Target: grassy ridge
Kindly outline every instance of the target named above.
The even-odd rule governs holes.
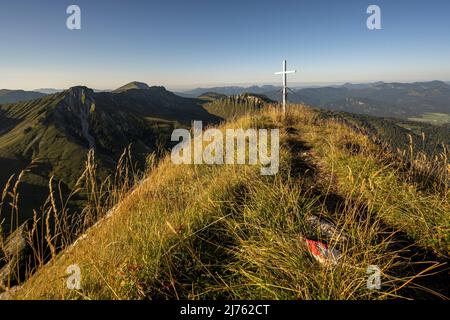
[[[203,106],[208,112],[224,119],[235,119],[243,116],[249,113],[255,113],[260,109],[275,102],[262,95],[252,94],[246,93],[234,96],[225,97],[211,93],[199,97],[199,98],[210,102],[206,102]]]
[[[423,114],[419,117],[413,117],[409,118],[410,121],[427,122],[433,124],[439,125],[443,124],[450,123],[450,116],[449,114],[441,113],[433,113],[429,112],[431,113],[425,113]]]
[[[174,166],[169,157],[148,171],[147,177],[116,207],[113,214],[87,233],[86,237],[42,268],[9,297],[21,299],[184,299],[224,298],[231,299],[383,299],[412,294],[404,289],[443,297],[434,287],[425,291],[417,281],[435,268],[436,264],[432,263],[420,272],[411,273],[401,272],[411,261],[404,255],[406,247],[397,245],[399,229],[415,244],[444,256],[448,253],[448,194],[420,190],[411,180],[407,180],[380,156],[380,151],[367,137],[331,120],[320,120],[315,111],[302,107],[295,107],[285,121],[276,109],[245,116],[236,121],[224,124],[219,128],[279,127],[281,131],[280,173],[273,177],[260,176],[258,167],[245,165],[209,166]],[[347,235],[348,241],[330,240],[329,245],[340,250],[344,256],[338,265],[319,265],[304,246],[304,237],[325,240],[319,232],[308,225],[306,217],[313,215],[328,219]],[[82,290],[72,292],[66,288],[66,268],[72,264],[80,265],[82,273]],[[382,271],[383,286],[381,291],[367,290],[367,265],[379,265]],[[442,230],[443,238],[432,230]]]
[[[410,162],[414,165],[405,172],[406,163],[395,155],[374,146],[368,137],[351,131],[334,122],[330,121],[324,125],[320,126],[313,124],[301,126],[304,139],[312,145],[323,165],[335,178],[335,189],[341,192],[347,192],[373,205],[382,219],[387,223],[398,228],[403,231],[423,246],[446,258],[450,258],[450,198],[448,160],[448,151],[433,159],[429,159],[423,154],[416,155]],[[440,162],[442,170],[437,171],[435,167]]]

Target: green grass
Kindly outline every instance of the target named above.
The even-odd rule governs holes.
[[[418,117],[413,117],[408,120],[413,121],[424,122],[437,125],[441,125],[445,124],[450,123],[450,114],[440,113],[425,113]]]

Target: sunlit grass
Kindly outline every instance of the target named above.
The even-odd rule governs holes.
[[[385,299],[401,296],[400,289],[411,285],[416,275],[399,274],[398,268],[406,262],[401,259],[404,248],[395,247],[396,231],[386,227],[387,224],[403,231],[421,246],[444,256],[448,253],[448,190],[422,191],[400,171],[398,164],[385,163],[392,155],[383,155],[367,137],[331,120],[319,120],[315,112],[302,106],[291,109],[289,116],[284,120],[278,110],[271,109],[224,124],[219,128],[277,127],[281,129],[280,173],[275,176],[260,176],[259,166],[241,165],[174,165],[167,156],[156,167],[153,160],[144,178],[134,178],[136,185],[118,188],[113,199],[108,199],[108,206],[115,208],[107,217],[99,188],[93,188],[89,211],[89,225],[100,219],[94,228],[84,228],[85,236],[74,245],[56,255],[9,296],[20,299],[330,299]],[[341,250],[343,258],[337,265],[320,265],[309,253],[304,243],[304,237],[323,238],[304,219],[312,214],[330,220],[349,238],[345,243],[332,239],[328,245]],[[287,145],[288,140],[301,140],[313,148],[307,152],[316,170],[308,179],[306,174],[294,174],[297,152]],[[79,265],[82,272],[82,290],[70,291],[66,285],[66,268],[73,264]],[[382,272],[383,285],[380,291],[367,289],[367,269],[368,265],[379,265]],[[334,211],[327,205],[332,195],[340,199]],[[349,144],[360,146],[357,153],[348,148]]]

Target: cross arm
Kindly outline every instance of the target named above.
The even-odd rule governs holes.
[[[294,71],[287,71],[277,72],[274,74],[278,75],[281,74],[285,74],[296,73],[296,70],[292,70]]]

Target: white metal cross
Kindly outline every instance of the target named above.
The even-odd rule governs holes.
[[[287,74],[296,72],[296,70],[288,71],[287,70],[287,62],[285,59],[283,62],[283,71],[274,73],[278,75],[281,74],[283,77],[283,113],[285,116],[286,112],[287,94]]]

